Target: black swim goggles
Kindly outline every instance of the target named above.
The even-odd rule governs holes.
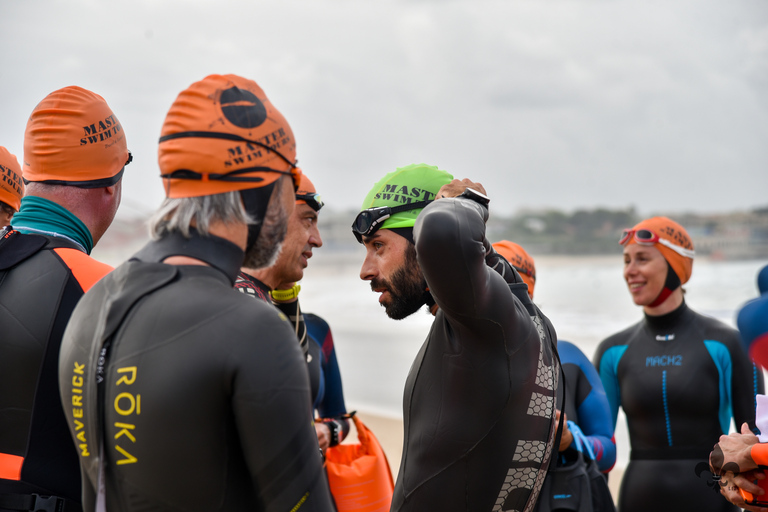
[[[363,244],[363,236],[372,236],[392,214],[411,210],[422,209],[432,202],[432,200],[425,201],[415,202],[393,207],[376,207],[367,209],[360,212],[355,219],[352,225],[353,232],[358,242]]]
[[[296,194],[295,197],[297,201],[302,200],[316,212],[317,212],[325,205],[321,198],[320,194],[316,193],[308,193],[306,194]]]

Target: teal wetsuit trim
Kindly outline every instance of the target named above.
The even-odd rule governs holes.
[[[612,347],[607,350],[601,360],[599,369],[600,377],[604,385],[611,412],[613,430],[615,430],[617,421],[618,411],[621,404],[620,391],[618,375],[618,363],[629,346],[626,345]]]
[[[63,238],[75,243],[81,247],[83,251],[90,255],[94,245],[92,235],[83,222],[70,211],[54,202],[40,197],[32,196],[27,196],[22,199],[20,209],[14,216],[12,220],[12,227],[23,234],[38,234],[47,236]]]
[[[732,415],[732,395],[731,384],[732,368],[730,352],[725,345],[721,342],[713,340],[703,340],[704,343],[717,368],[719,376],[720,403],[719,412],[719,420],[723,434],[727,434],[730,429],[730,419]]]

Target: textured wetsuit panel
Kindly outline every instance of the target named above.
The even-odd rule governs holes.
[[[78,390],[72,387],[73,407],[66,412],[73,435],[81,441],[79,454],[87,472],[86,505],[93,503],[98,473],[97,391],[94,381],[101,340],[112,340],[106,372],[104,400],[107,510],[115,511],[331,511],[332,505],[312,422],[307,374],[295,336],[284,316],[265,302],[251,300],[232,288],[225,275],[210,267],[169,265],[130,261],[95,285],[77,308],[65,335],[60,364],[63,382],[82,383]],[[75,395],[82,408],[74,407]]]
[[[715,511],[736,509],[711,490],[706,481],[696,475],[696,465],[706,461],[709,453],[721,434],[726,433],[732,412],[737,425],[747,422],[754,429],[755,394],[762,391],[762,378],[740,345],[738,332],[713,319],[697,314],[684,304],[677,310],[662,317],[649,317],[602,342],[595,355],[595,363],[608,394],[614,425],[619,406],[623,408],[627,418],[632,454],[622,485],[619,504],[623,512],[654,509]],[[675,475],[675,478],[660,478],[659,475]]]
[[[558,351],[565,375],[566,389],[566,404],[564,408],[569,421],[574,421],[585,435],[593,453],[599,469],[604,472],[612,468],[616,459],[616,447],[613,439],[613,428],[608,401],[598,374],[593,365],[580,349],[571,343],[560,340],[558,344]]]
[[[58,358],[62,335],[73,309],[90,283],[112,269],[76,249],[68,242],[58,239],[15,233],[0,249],[0,354],[0,452],[24,457],[20,481],[0,480],[0,493],[37,493],[60,496],[80,503],[80,473],[76,452],[71,440],[59,397],[58,382]],[[68,256],[65,262],[58,254],[59,250]],[[88,276],[82,284],[78,277]]]
[[[243,293],[260,299],[271,304],[271,299],[269,295],[270,289],[263,283],[252,276],[241,271],[237,276],[234,288]]]
[[[486,264],[486,255],[493,253],[485,236],[486,210],[475,202],[462,199],[442,199],[427,206],[418,217],[414,230],[417,257],[432,295],[440,307],[427,339],[421,348],[407,378],[404,399],[404,450],[392,504],[392,511],[479,511],[526,510],[532,508],[543,480],[553,441],[554,388],[551,326],[543,315],[532,318],[537,312],[523,290],[519,298],[511,291],[509,283],[523,282],[505,261],[508,281]]]

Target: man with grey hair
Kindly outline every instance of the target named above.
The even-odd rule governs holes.
[[[271,263],[285,234],[301,171],[295,166],[295,142],[289,125],[255,82],[232,75],[211,75],[181,93],[167,115],[160,138],[159,163],[168,197],[150,222],[153,241],[99,283],[83,298],[66,331],[60,360],[61,396],[83,469],[83,502],[86,510],[227,511],[332,511],[333,507],[312,422],[308,376],[296,338],[284,316],[268,304],[252,300],[232,288],[240,265],[259,267]]]

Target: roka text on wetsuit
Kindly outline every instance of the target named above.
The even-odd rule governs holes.
[[[393,498],[392,511],[487,511],[530,510],[534,505],[546,472],[556,432],[554,413],[557,367],[552,355],[554,328],[529,300],[526,285],[504,259],[494,252],[485,236],[486,208],[471,200],[459,198],[437,200],[420,212],[413,231],[418,261],[439,310],[428,335],[414,362],[406,382],[404,401],[404,450]],[[504,265],[504,277],[491,266]]]
[[[90,258],[79,243],[68,238],[19,233],[10,229],[2,232],[0,244],[0,455],[2,470],[0,474],[0,495],[51,495],[66,499],[66,510],[80,509],[80,474],[77,456],[72,442],[59,398],[58,381],[58,356],[63,333],[74,307],[88,289],[113,268]],[[52,225],[35,224],[54,232],[53,215],[59,210],[52,208],[48,215]],[[69,213],[65,221],[80,222]],[[43,202],[41,198],[26,198],[27,203],[32,200]],[[0,509],[4,509],[5,501],[0,501]]]
[[[204,243],[218,245],[205,256],[186,252],[192,242],[174,234],[152,243],[92,289],[77,308],[65,336],[60,365],[63,401],[73,404],[66,411],[84,470],[86,506],[93,507],[100,471],[99,442],[103,440],[107,509],[115,512],[145,510],[231,511],[242,510],[309,512],[333,510],[312,420],[307,373],[295,335],[285,318],[274,307],[245,297],[232,288],[243,253],[232,243],[209,235]],[[208,262],[211,266],[175,266],[158,263],[171,254],[186,254]],[[107,358],[101,387],[97,383],[101,355]],[[98,419],[100,412],[105,420],[102,437]]]
[[[602,342],[595,355],[595,362],[608,396],[614,425],[620,405],[626,414],[632,453],[622,483],[619,506],[622,512],[657,510],[695,510],[699,512],[737,510],[715,491],[720,487],[710,485],[697,474],[697,465],[708,460],[709,453],[721,434],[728,433],[732,415],[739,427],[745,421],[754,429],[756,393],[763,392],[762,377],[741,348],[738,332],[717,321],[694,312],[684,303],[676,310],[661,316],[645,316],[644,320]]]

